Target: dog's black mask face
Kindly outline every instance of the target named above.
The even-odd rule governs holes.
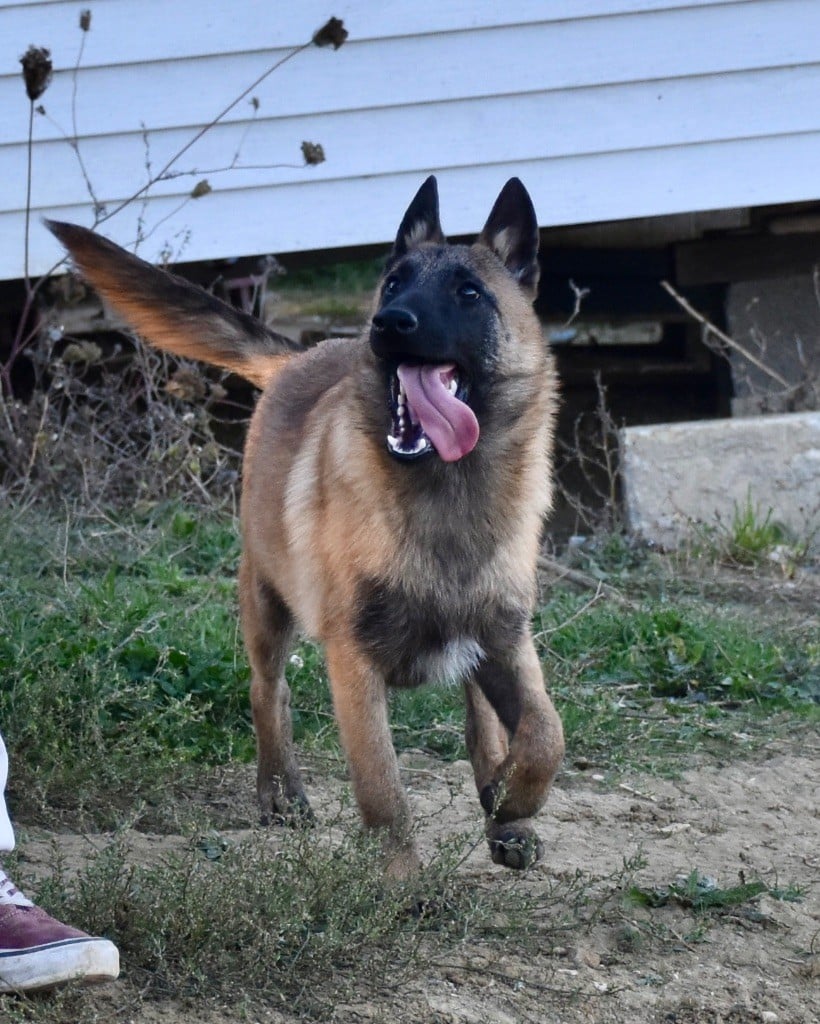
[[[371,321],[370,345],[384,369],[392,425],[386,440],[389,452],[398,459],[411,460],[435,453],[445,462],[456,462],[470,453],[479,440],[481,415],[497,359],[502,327],[497,300],[487,284],[474,247],[446,245],[439,222],[437,189],[434,177],[425,182],[406,213],[383,278],[377,311]],[[499,219],[498,209],[513,182],[506,185],[479,240],[502,255],[488,240],[492,237],[503,239],[505,253],[516,252],[521,227],[510,221],[507,202]],[[526,227],[535,245],[527,250],[528,272],[537,280],[537,231],[530,201],[517,179],[512,179],[526,198],[525,213],[532,213]]]
[[[379,308],[372,321],[370,345],[385,367],[392,424],[387,440],[389,451],[398,458],[410,459],[435,452],[445,461],[456,461],[470,452],[478,440],[479,429],[475,405],[494,360],[498,318],[495,300],[469,265],[469,250],[463,247],[428,245],[415,249],[391,265],[383,283]]]

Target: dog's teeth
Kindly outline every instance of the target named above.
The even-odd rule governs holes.
[[[388,447],[392,450],[400,454],[412,456],[420,453],[429,448],[429,442],[425,436],[417,438],[411,447],[402,437],[397,437],[392,434],[388,434],[387,439]]]

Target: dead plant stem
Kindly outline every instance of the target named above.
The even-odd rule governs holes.
[[[691,316],[706,329],[708,333],[712,334],[728,347],[736,352],[786,389],[790,390],[791,386],[787,380],[734,339],[721,330],[696,309],[666,281],[661,281],[661,285],[674,300]]]
[[[599,582],[594,595],[582,606],[578,609],[570,616],[558,625],[538,632],[538,638],[542,639],[551,635],[559,631],[583,615],[588,611],[600,600],[603,595],[603,584]]]
[[[29,121],[27,139],[27,163],[26,186],[26,198],[24,228],[24,279],[26,294],[30,291],[29,257],[30,241],[31,198],[32,182],[33,140],[34,106],[34,100],[29,100]]]
[[[188,141],[167,161],[160,171],[134,193],[101,216],[97,223],[101,223],[109,219],[136,200],[167,174],[180,157],[194,146],[197,141],[217,124],[238,104],[267,78],[286,63],[314,44],[312,40],[296,47],[270,66],[209,122],[198,129]]]
[[[46,393],[43,404],[43,408],[37,429],[32,440],[31,449],[24,476],[23,483],[24,487],[28,484],[42,440],[42,435],[50,403],[48,393]]]
[[[566,566],[554,559],[542,554],[538,559],[538,568],[555,576],[555,583],[565,580],[582,589],[597,591],[594,600],[596,600],[601,596],[605,596],[624,606],[632,608],[636,605],[615,588],[585,573]]]
[[[79,72],[84,53],[87,32],[82,30],[80,44],[72,75],[71,113],[72,129],[72,137],[68,141],[74,151],[88,192],[93,204],[95,215],[95,222],[101,207],[100,203],[94,189],[92,181],[87,169],[80,149],[77,116],[77,100]]]

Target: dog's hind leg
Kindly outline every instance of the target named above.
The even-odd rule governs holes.
[[[365,825],[381,832],[386,876],[395,879],[409,878],[418,872],[420,864],[411,835],[411,818],[389,727],[387,698],[385,682],[351,640],[331,640],[326,643],[326,658],[334,704],[342,744],[346,754],[354,793]]]
[[[488,816],[487,835],[493,861],[514,868],[527,867],[541,856],[542,847],[530,821],[544,803],[563,757],[564,743],[560,719],[546,691],[538,658],[531,637],[527,635],[507,657],[482,663],[466,686],[468,715],[467,740],[481,803]]]
[[[293,634],[293,621],[290,612],[274,590],[256,578],[246,558],[240,568],[240,605],[243,631],[252,674],[250,696],[252,713],[257,742],[257,792],[262,824],[274,822],[306,823],[313,819],[293,749],[290,693],[284,670]]]

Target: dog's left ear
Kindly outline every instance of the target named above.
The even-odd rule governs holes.
[[[406,212],[400,226],[389,261],[389,263],[403,256],[411,249],[424,242],[445,243],[445,238],[441,228],[439,216],[439,203],[436,177],[431,175],[421,186]]]
[[[539,236],[536,214],[528,193],[519,178],[512,178],[506,184],[497,198],[487,221],[477,241],[496,253],[524,290],[535,297],[539,276],[538,250]]]

